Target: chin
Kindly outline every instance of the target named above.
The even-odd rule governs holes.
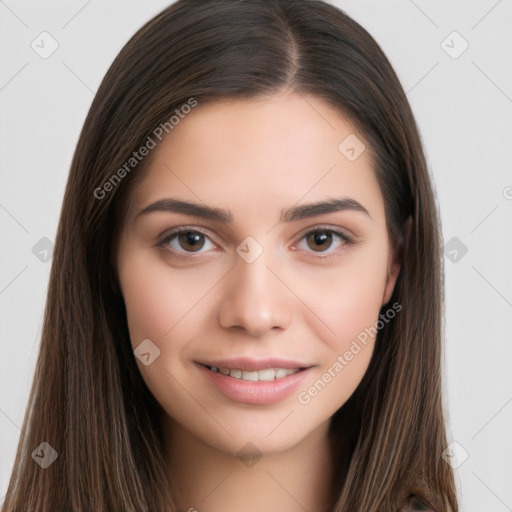
[[[304,417],[298,418],[300,409],[291,409],[287,411],[280,410],[266,416],[261,414],[256,417],[246,411],[238,411],[238,416],[245,416],[244,418],[234,419],[229,422],[224,421],[221,426],[211,421],[203,421],[204,418],[187,425],[188,422],[184,422],[180,425],[205,444],[227,455],[239,458],[250,457],[258,457],[283,453],[294,448],[315,433],[321,433],[327,435],[330,418],[326,420],[320,419],[316,422],[310,417],[308,422]]]

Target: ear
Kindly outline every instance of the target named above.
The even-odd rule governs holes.
[[[388,260],[388,267],[385,286],[382,301],[382,306],[386,305],[390,300],[403,262],[406,247],[408,242],[412,226],[412,219],[410,215],[403,225],[398,238],[395,243],[390,244]]]

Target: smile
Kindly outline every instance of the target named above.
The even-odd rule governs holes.
[[[208,383],[222,395],[231,401],[244,404],[267,405],[278,403],[290,397],[300,386],[304,386],[303,382],[313,371],[314,366],[302,367],[300,363],[288,361],[273,361],[269,360],[265,363],[245,360],[234,360],[227,366],[228,361],[216,365],[201,363],[196,363],[200,372]]]
[[[264,381],[269,381],[278,380],[302,370],[299,368],[292,369],[278,368],[269,368],[252,371],[237,369],[232,369],[224,367],[206,366],[212,372],[218,372],[224,375],[238,379],[251,382]]]

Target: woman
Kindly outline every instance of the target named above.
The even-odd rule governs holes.
[[[78,142],[67,185],[55,247],[39,358],[14,468],[2,512],[39,511],[314,510],[344,512],[434,510],[438,512],[458,510],[452,470],[441,458],[446,442],[441,395],[442,265],[440,231],[433,193],[416,125],[402,87],[381,49],[363,28],[334,6],[315,0],[202,1],[179,0],[142,27],[120,52],[97,92]]]

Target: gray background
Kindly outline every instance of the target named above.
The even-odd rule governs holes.
[[[364,26],[380,44],[397,71],[417,119],[437,193],[446,250],[446,325],[445,388],[452,453],[443,455],[454,466],[464,512],[512,512],[512,444],[509,437],[512,430],[512,341],[509,330],[512,325],[512,141],[512,0],[453,1],[401,0],[385,1],[332,1]],[[6,491],[38,351],[51,256],[65,184],[74,147],[93,96],[110,63],[131,35],[146,21],[169,3],[164,1],[78,0],[39,3],[20,0],[0,1],[0,55],[1,161],[0,218],[1,231],[0,294],[1,335],[0,380],[0,504]],[[53,44],[59,47],[48,57]]]

